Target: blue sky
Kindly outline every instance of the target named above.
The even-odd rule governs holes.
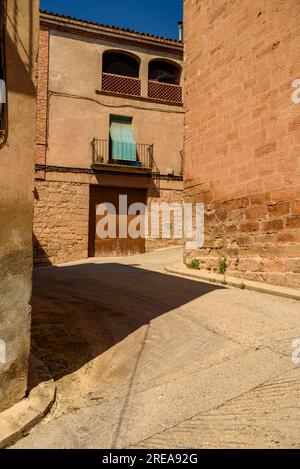
[[[50,11],[80,18],[100,23],[134,29],[141,32],[146,32],[171,38],[178,38],[177,22],[182,20],[182,0],[40,0],[41,8]]]

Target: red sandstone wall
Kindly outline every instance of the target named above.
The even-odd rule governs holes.
[[[217,268],[220,257],[225,256],[231,261],[229,272],[236,275],[283,285],[300,287],[300,105],[292,102],[292,81],[300,77],[300,2],[296,0],[250,0],[185,0],[186,57],[185,62],[186,81],[185,86],[185,102],[187,110],[185,126],[185,192],[187,201],[204,201],[206,205],[206,231],[205,248],[196,253],[186,253],[190,257],[200,257],[207,268]]]

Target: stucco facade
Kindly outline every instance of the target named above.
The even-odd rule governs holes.
[[[199,258],[202,267],[217,270],[226,256],[227,273],[240,277],[293,287],[300,287],[300,164],[299,129],[300,105],[293,101],[292,94],[295,90],[291,84],[300,77],[299,49],[300,45],[299,21],[300,17],[300,3],[294,0],[246,1],[200,0],[185,0],[185,71],[186,75],[185,90],[186,117],[185,126],[185,196],[187,201],[205,203],[205,246],[197,252],[186,252],[186,258]]]
[[[1,354],[0,373],[0,411],[10,406],[24,397],[27,387],[27,367],[30,344],[30,306],[32,275],[32,240],[34,161],[36,118],[36,79],[39,19],[38,0],[23,0],[19,3],[15,0],[7,0],[4,4],[4,16],[6,25],[5,42],[5,60],[6,64],[4,76],[7,87],[6,121],[1,134],[0,157],[0,207],[1,219],[0,242],[0,336],[2,353],[5,342],[6,357]]]
[[[86,257],[88,253],[89,196],[90,186],[137,188],[144,189],[148,201],[159,198],[170,200],[183,192],[182,173],[183,127],[184,112],[182,103],[165,102],[148,98],[148,70],[151,60],[160,59],[179,65],[180,79],[177,89],[182,87],[184,76],[182,65],[183,57],[183,45],[179,42],[87,23],[77,20],[41,13],[41,26],[39,62],[39,83],[36,167],[36,203],[34,232],[36,240],[35,256],[37,263],[60,262]],[[153,146],[154,165],[151,173],[143,175],[143,171],[113,167],[92,167],[92,140],[109,140],[110,115],[126,116],[132,118],[132,128],[137,144]],[[140,95],[134,96],[105,91],[103,87],[103,54],[109,51],[126,53],[135,57],[139,63]],[[72,226],[72,211],[67,215],[71,218],[67,235],[64,225],[66,218],[60,196],[50,187],[71,184],[73,188],[81,186],[80,191],[84,207],[81,214],[77,213]],[[164,245],[163,239],[147,245],[152,248]],[[69,192],[65,191],[64,198],[66,205],[73,207],[73,199],[66,200]],[[56,214],[50,218],[48,207]],[[68,245],[67,250],[63,239],[64,235]],[[168,176],[171,167],[174,174]]]

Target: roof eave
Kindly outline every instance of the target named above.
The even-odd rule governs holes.
[[[122,42],[137,43],[144,46],[171,50],[176,53],[183,53],[183,43],[175,40],[145,34],[130,30],[109,26],[102,25],[81,20],[75,18],[63,16],[42,11],[40,13],[40,18],[41,24],[50,28],[58,30],[63,30],[74,33],[96,37],[113,39],[118,41],[122,40]]]

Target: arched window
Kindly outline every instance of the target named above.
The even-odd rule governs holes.
[[[103,73],[113,74],[118,75],[135,78],[139,78],[139,70],[140,66],[139,59],[129,54],[117,51],[106,51],[103,56]]]
[[[159,59],[153,59],[149,64],[149,80],[165,83],[171,84],[180,85],[181,71],[181,67],[174,63],[167,61]]]

